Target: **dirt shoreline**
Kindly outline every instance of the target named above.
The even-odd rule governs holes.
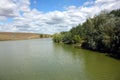
[[[44,34],[30,33],[25,33],[11,32],[0,32],[0,41],[4,41],[13,40],[18,40],[31,39],[45,38],[51,37],[52,36],[48,34]]]

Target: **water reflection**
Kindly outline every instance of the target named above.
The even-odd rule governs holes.
[[[81,49],[77,49],[69,45],[53,43],[51,39],[37,39],[33,40],[30,40],[14,41],[0,42],[0,80],[116,80],[120,78],[119,75],[120,71],[119,66],[120,68],[120,62],[111,58],[107,57],[102,54],[96,54],[96,52],[94,52],[86,50]]]
[[[83,69],[83,72],[85,72],[86,77],[90,79],[88,80],[118,80],[120,79],[119,75],[120,69],[119,70],[120,64],[120,62],[117,60],[113,59],[109,57],[106,57],[104,54],[100,53],[87,50],[81,49],[76,49],[73,47],[69,45],[54,43],[55,50],[57,46],[58,50],[61,49],[65,51],[64,55],[65,54],[68,54],[66,55],[72,58],[72,62],[79,62],[80,65],[82,65],[82,68],[79,69]],[[113,75],[114,72],[114,77]]]

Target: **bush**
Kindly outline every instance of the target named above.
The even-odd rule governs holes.
[[[53,41],[57,43],[63,42],[62,41],[62,35],[57,33],[53,35]]]

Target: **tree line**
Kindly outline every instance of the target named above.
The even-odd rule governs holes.
[[[110,12],[107,12],[103,11],[98,15],[97,15],[92,18],[88,18],[83,24],[79,24],[78,26],[72,28],[70,31],[57,33],[53,35],[53,41],[58,43],[73,44],[79,44],[81,48],[83,48],[93,50],[104,52],[106,52],[113,55],[118,56],[120,56],[120,9],[116,10],[114,10]]]

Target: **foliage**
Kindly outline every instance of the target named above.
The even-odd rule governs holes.
[[[63,42],[62,41],[62,35],[57,33],[53,35],[53,41],[57,43]]]
[[[63,37],[62,41],[67,44],[72,44],[73,42],[72,38],[72,34],[70,32],[66,32]]]
[[[73,38],[74,43],[81,43],[82,40],[79,35],[74,35]]]
[[[58,35],[60,39],[58,40],[60,40],[64,43],[71,44],[81,43],[83,48],[85,48],[95,50],[106,52],[113,53],[113,55],[119,55],[120,57],[120,9],[116,10],[114,10],[108,13],[106,12],[102,12],[98,15],[93,17],[94,18],[89,18],[81,25],[79,24],[78,26],[74,27],[68,32],[62,32]],[[53,40],[55,38],[54,36]],[[62,34],[62,38],[61,36]],[[57,36],[56,38],[58,38]]]

